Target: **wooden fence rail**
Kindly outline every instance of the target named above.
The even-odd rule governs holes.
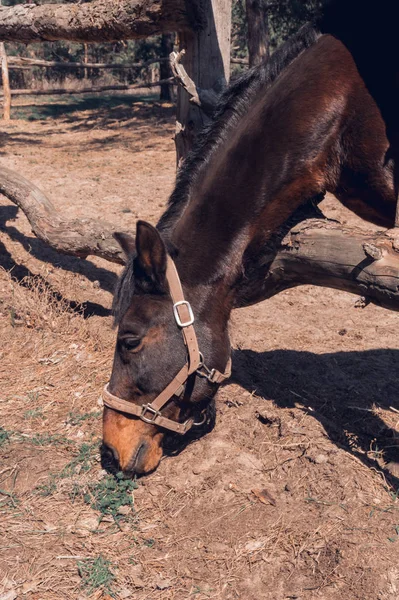
[[[52,96],[50,95],[62,95],[66,94],[73,95],[89,93],[94,93],[108,91],[127,91],[135,89],[147,88],[159,86],[163,84],[174,84],[176,80],[172,77],[154,82],[144,83],[140,83],[129,85],[125,84],[104,86],[93,86],[77,89],[56,88],[45,90],[39,90],[21,89],[11,90],[11,96],[17,96],[42,95]],[[0,97],[3,97],[3,93],[1,93]]]

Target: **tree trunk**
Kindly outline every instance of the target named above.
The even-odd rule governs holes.
[[[87,66],[89,61],[88,58],[88,44],[86,43],[83,44],[84,48],[84,62],[85,66],[84,71],[84,79],[87,80],[88,80],[89,76],[89,71]]]
[[[165,32],[189,30],[201,20],[201,14],[199,0],[111,0],[95,0],[82,4],[45,4],[41,5],[27,4],[8,7],[0,7],[0,40],[5,41],[14,41],[22,43],[63,40],[81,42],[107,42],[144,37]]]
[[[203,10],[207,20],[205,27],[196,32],[184,31],[179,34],[179,45],[181,50],[185,50],[184,59],[184,67],[188,76],[198,88],[220,94],[228,82],[230,74],[230,52],[231,18],[232,7],[231,0],[203,0]],[[179,87],[177,112],[176,135],[177,164],[180,165],[191,149],[198,133],[208,121],[208,117],[192,100],[183,87]]]
[[[161,54],[162,58],[169,58],[169,56],[173,51],[175,36],[175,34],[166,33],[162,35],[161,42]],[[161,85],[160,100],[166,102],[170,102],[172,99],[172,89],[171,85],[167,84]],[[170,68],[169,60],[165,60],[160,63],[160,79],[166,79],[172,76],[171,66]]]
[[[7,56],[4,43],[0,41],[1,70],[2,72],[3,96],[3,117],[5,121],[10,121],[11,117],[11,93],[9,79],[9,72],[8,67]]]
[[[269,58],[269,35],[268,18],[266,0],[246,0],[246,9],[248,32],[248,43],[249,63],[250,67],[260,63]]]

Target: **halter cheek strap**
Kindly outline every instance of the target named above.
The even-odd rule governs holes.
[[[162,392],[152,402],[142,406],[136,405],[129,401],[118,397],[109,392],[109,383],[104,387],[103,394],[104,405],[117,411],[133,415],[145,422],[183,435],[192,428],[195,423],[193,418],[188,419],[183,424],[167,418],[162,415],[161,410],[170,400],[174,396],[180,396],[189,377],[194,374],[207,379],[210,383],[219,384],[231,376],[231,359],[229,358],[225,372],[222,373],[215,369],[210,369],[205,365],[203,357],[199,350],[198,343],[194,327],[194,315],[190,304],[185,299],[177,269],[172,259],[168,255],[166,275],[173,304],[173,313],[177,325],[181,330],[187,350],[187,362]]]

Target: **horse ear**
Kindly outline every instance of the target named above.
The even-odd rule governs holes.
[[[121,232],[113,232],[113,236],[119,244],[127,258],[128,258],[135,254],[136,246],[135,238],[131,235]]]
[[[141,279],[150,284],[155,285],[158,291],[165,291],[166,283],[167,250],[164,243],[157,229],[148,223],[143,221],[138,221],[136,233],[136,247],[137,255],[135,261],[135,279]]]

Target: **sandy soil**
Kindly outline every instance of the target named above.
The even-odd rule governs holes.
[[[356,296],[309,286],[287,291],[264,303],[234,313],[231,329],[235,349],[233,380],[218,394],[215,430],[186,447],[180,454],[166,458],[154,474],[138,482],[132,506],[127,500],[112,512],[93,507],[94,487],[110,480],[100,465],[98,446],[101,429],[99,394],[110,373],[115,333],[108,310],[118,268],[99,259],[81,260],[59,256],[34,238],[25,217],[4,199],[0,199],[0,290],[1,379],[0,480],[0,600],[32,600],[100,598],[168,600],[202,599],[245,600],[397,600],[399,596],[399,478],[385,467],[397,451],[399,422],[398,383],[399,343],[397,315],[372,306],[358,308]],[[1,128],[1,162],[37,183],[67,215],[105,218],[123,229],[133,228],[137,217],[156,222],[173,187],[175,163],[172,108],[128,97],[21,107],[18,120]],[[324,204],[325,211],[344,222],[357,221],[331,197]]]

